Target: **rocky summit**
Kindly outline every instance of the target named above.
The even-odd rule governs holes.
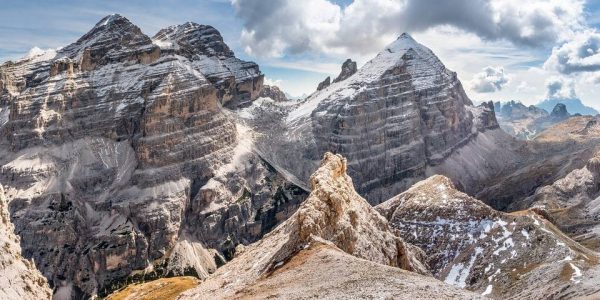
[[[57,50],[31,51],[26,57],[0,64],[0,298],[5,299],[271,299],[599,299],[600,293],[600,116],[571,115],[573,103],[555,104],[550,111],[516,102],[472,104],[459,79],[431,50],[404,33],[362,66],[347,58],[337,76],[327,77],[312,94],[302,99],[289,98],[282,87],[270,86],[256,63],[238,58],[216,28],[191,22],[167,27],[150,36],[120,14],[107,15],[78,40]],[[247,31],[245,38],[261,38],[253,31]]]

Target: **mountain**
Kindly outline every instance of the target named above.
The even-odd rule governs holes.
[[[497,119],[502,129],[511,135],[524,140],[530,140],[547,128],[568,118],[570,115],[565,105],[560,102],[552,109],[550,114],[545,110],[532,105],[526,106],[519,102],[513,101],[503,103],[497,101],[494,105]]]
[[[123,16],[111,15],[102,19],[87,33],[74,43],[50,55],[39,55],[0,65],[0,182],[5,188],[16,233],[20,236],[23,256],[34,260],[37,267],[48,280],[56,296],[76,299],[105,294],[123,285],[131,278],[151,278],[172,275],[193,274],[203,279],[229,257],[237,244],[253,242],[289,216],[307,195],[304,190],[290,183],[268,164],[252,152],[253,136],[222,107],[243,106],[257,98],[262,88],[263,76],[256,64],[237,59],[214,27],[191,23],[165,28],[150,38]]]
[[[27,287],[28,278],[39,278],[30,260],[46,279],[56,299],[102,298],[114,291],[185,290],[199,283],[186,276],[197,277],[202,282],[181,298],[258,298],[265,297],[384,298],[570,298],[597,294],[596,239],[596,153],[600,152],[600,133],[595,116],[569,116],[568,105],[556,105],[551,114],[514,104],[505,109],[487,101],[474,107],[456,76],[430,50],[405,33],[360,69],[350,59],[343,63],[340,75],[303,100],[284,102],[281,91],[263,85],[264,77],[256,63],[239,60],[215,28],[190,22],[165,28],[150,38],[122,15],[106,16],[77,41],[58,50],[32,52],[21,60],[0,64],[0,178],[15,234],[20,237],[21,261],[13,238],[10,251]],[[506,110],[513,121],[550,118],[554,122],[528,141],[515,139],[501,129],[495,113]],[[2,291],[29,292],[19,280],[11,291],[11,282],[0,282]],[[151,284],[119,288],[134,282],[140,283],[159,278]],[[40,294],[48,292],[41,280],[37,281]]]
[[[179,299],[234,299],[272,298],[299,299],[309,297],[316,297],[324,299],[359,299],[365,297],[427,299],[436,296],[458,299],[474,299],[478,296],[446,285],[429,277],[406,271],[411,270],[420,273],[428,273],[420,261],[422,254],[416,247],[406,243],[396,235],[382,216],[353,190],[351,178],[346,173],[347,167],[345,158],[326,152],[320,167],[311,177],[311,193],[295,214],[258,242],[246,247],[241,247],[233,260],[218,270],[198,287],[183,294]]]
[[[391,225],[400,230],[400,234],[409,242],[424,250],[427,255],[426,262],[435,277],[446,282],[493,298],[504,299],[544,299],[600,295],[600,289],[594,283],[594,275],[600,271],[596,263],[598,254],[582,246],[565,235],[550,222],[534,211],[521,211],[510,214],[496,211],[478,200],[458,191],[447,177],[436,175],[418,183],[405,192],[377,206],[377,210],[389,220]]]
[[[574,170],[565,176],[548,185],[541,187],[531,196],[513,204],[510,209],[515,210],[527,207],[534,207],[546,212],[557,226],[571,236],[577,241],[595,251],[600,251],[600,222],[598,218],[600,190],[600,151],[591,158],[581,168]],[[582,130],[590,132],[600,132],[599,120],[597,118],[589,121],[587,126]]]
[[[255,130],[261,132],[263,138],[257,141],[257,148],[271,164],[287,171],[301,182],[307,182],[309,175],[317,168],[320,154],[329,150],[348,157],[349,172],[357,185],[357,190],[372,203],[378,203],[404,190],[413,183],[426,177],[427,169],[440,163],[463,147],[469,147],[478,136],[488,135],[490,139],[510,139],[499,130],[492,108],[488,105],[474,107],[464,91],[455,73],[448,70],[434,54],[407,34],[403,34],[374,58],[347,78],[330,84],[312,94],[309,98],[294,105],[260,108],[246,120]],[[264,113],[270,109],[275,112]]]
[[[582,103],[580,99],[547,99],[535,105],[547,111],[552,111],[555,106],[560,103],[564,104],[569,112],[573,114],[590,115],[594,116],[600,113],[596,109],[586,106]]]
[[[36,268],[32,262],[22,257],[19,237],[14,232],[14,227],[11,222],[8,210],[8,204],[5,198],[3,189],[0,185],[0,243],[2,247],[0,254],[0,296],[4,299],[29,299],[33,300],[42,299],[50,299],[52,294],[46,279]]]

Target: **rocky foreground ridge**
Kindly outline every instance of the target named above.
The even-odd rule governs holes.
[[[179,299],[243,299],[266,298],[303,299],[317,297],[323,299],[361,299],[365,297],[399,297],[415,299],[429,299],[436,297],[459,299],[477,299],[477,295],[451,287],[430,277],[416,274],[429,274],[422,262],[423,253],[417,248],[403,241],[379,213],[354,191],[351,178],[346,174],[347,167],[345,158],[326,152],[320,167],[311,177],[311,193],[295,214],[259,241],[246,247],[239,247],[235,258],[194,289],[182,294]]]

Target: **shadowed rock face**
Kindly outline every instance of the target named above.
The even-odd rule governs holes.
[[[34,264],[21,256],[21,248],[19,244],[20,238],[14,234],[14,227],[10,220],[8,209],[8,204],[5,198],[2,186],[0,186],[0,243],[2,247],[0,254],[0,296],[4,299],[25,299],[29,300],[46,299],[50,299],[52,294],[46,279],[42,275],[36,268]]]
[[[546,186],[541,187],[530,197],[514,203],[511,209],[520,209],[524,207],[534,207],[546,212],[547,214],[559,228],[587,247],[596,251],[600,250],[600,218],[598,213],[600,209],[600,153],[596,153],[582,168],[574,170],[562,178]]]
[[[189,23],[163,29],[152,40],[121,15],[111,15],[101,20],[82,38],[51,56],[46,54],[0,65],[0,182],[4,185],[16,231],[20,235],[24,256],[33,260],[59,296],[76,298],[105,293],[132,274],[142,275],[154,269],[152,276],[193,271],[203,278],[216,268],[215,257],[230,252],[240,242],[253,242],[291,213],[306,194],[285,181],[267,164],[249,150],[239,148],[240,128],[221,107],[241,105],[258,97],[263,78],[256,64],[237,59],[213,27]]]
[[[328,75],[328,77],[323,80],[323,81],[318,84],[317,91],[323,90],[323,89],[327,87],[332,83],[330,81],[330,77]]]
[[[559,103],[553,108],[553,109],[550,115],[551,115],[551,117],[559,119],[564,119],[569,117],[569,113],[567,112],[567,108],[565,104]]]
[[[351,60],[352,59],[347,59],[342,65],[342,69],[339,75],[334,79],[332,83],[339,82],[337,81],[342,81],[348,78],[358,71],[356,62]]]

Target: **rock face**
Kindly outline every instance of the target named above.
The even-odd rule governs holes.
[[[346,173],[346,160],[340,156],[326,153],[320,167],[311,178],[312,192],[295,214],[258,242],[247,247],[239,248],[234,259],[211,276],[197,288],[182,295],[180,299],[216,298],[220,299],[257,297],[257,295],[269,295],[294,299],[307,296],[306,292],[327,298],[344,298],[371,295],[394,295],[401,291],[412,293],[417,297],[430,297],[435,294],[452,295],[460,298],[476,296],[448,288],[427,277],[409,274],[391,266],[423,273],[428,273],[420,261],[421,251],[399,238],[384,219],[362,198],[352,189],[352,182]],[[382,274],[394,274],[405,280],[372,281],[368,286],[357,284],[354,280],[367,283],[369,279],[381,278]],[[347,277],[353,270],[361,270],[359,276]],[[423,289],[424,282],[431,283],[429,291]],[[382,290],[374,288],[381,286]]]
[[[263,87],[260,93],[260,97],[267,97],[279,102],[283,102],[288,101],[288,100],[284,92],[282,91],[276,86],[263,85]]]
[[[596,264],[598,255],[570,239],[552,224],[533,211],[525,211],[509,214],[496,211],[479,201],[457,190],[448,178],[437,175],[416,184],[405,192],[377,206],[376,209],[389,219],[392,226],[400,230],[401,236],[427,253],[427,264],[435,277],[453,285],[475,291],[489,297],[500,299],[531,299],[564,298],[600,295],[600,287],[594,286],[595,276],[600,270]]]
[[[315,93],[305,101],[289,109],[284,120],[279,117],[266,121],[269,116],[257,116],[261,123],[272,123],[271,130],[264,133],[265,138],[257,143],[262,152],[266,154],[271,162],[289,171],[301,180],[306,182],[310,173],[317,167],[319,154],[329,150],[348,157],[349,173],[356,182],[358,191],[373,203],[378,203],[404,190],[416,181],[425,177],[427,167],[438,164],[479,135],[499,129],[491,106],[474,107],[464,91],[454,72],[449,71],[431,51],[404,33],[373,59],[351,76]]]
[[[78,41],[51,55],[44,54],[0,65],[0,183],[4,185],[16,231],[20,235],[23,255],[33,260],[54,289],[55,297],[63,299],[103,295],[119,285],[128,276],[157,276],[193,273],[205,278],[239,242],[252,243],[293,212],[306,193],[288,182],[247,147],[252,140],[221,106],[235,107],[256,99],[262,87],[263,77],[255,63],[237,60],[214,28],[191,23],[166,28],[151,39],[121,15],[111,15],[103,19]]]
[[[317,91],[323,90],[331,84],[329,75],[328,77],[323,80],[323,81],[318,84]]]
[[[356,62],[351,60],[352,59],[347,59],[342,65],[342,69],[339,75],[334,79],[332,83],[334,83],[345,80],[357,72],[358,68],[357,69],[357,64]]]
[[[552,117],[556,119],[564,120],[564,119],[568,118],[570,114],[568,113],[566,105],[561,103],[558,103],[553,109],[550,115]]]
[[[188,22],[182,25],[172,26],[161,30],[152,38],[153,42],[161,47],[161,51],[183,56],[192,61],[192,67],[202,70],[202,74],[218,88],[220,101],[227,107],[233,107],[247,104],[258,97],[261,90],[264,77],[255,63],[242,61],[234,56],[234,54],[224,42],[219,32],[213,27],[206,25],[200,25],[192,22]]]
[[[596,155],[588,161],[585,167],[573,171],[566,176],[549,185],[539,188],[534,195],[514,204],[511,209],[519,209],[525,207],[533,207],[545,211],[551,218],[557,226],[567,233],[579,242],[591,249],[598,251],[600,250],[600,221],[598,213],[600,210],[600,153],[596,153]]]
[[[14,227],[10,220],[8,209],[8,204],[4,196],[4,191],[0,185],[0,242],[2,246],[2,250],[0,253],[0,297],[3,299],[29,299],[33,300],[42,299],[50,299],[52,294],[46,280],[31,261],[26,259],[21,256],[21,248],[19,244],[20,238],[13,233]]]

